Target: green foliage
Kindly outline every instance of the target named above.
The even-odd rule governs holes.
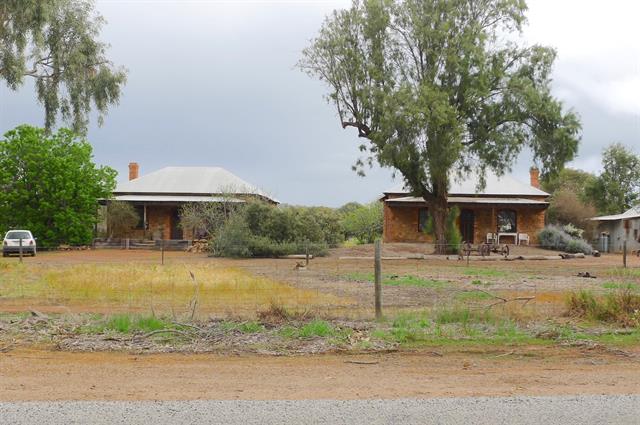
[[[107,221],[109,228],[109,237],[127,237],[140,221],[140,216],[134,207],[129,202],[109,201],[107,208]]]
[[[364,175],[364,167],[376,161],[399,172],[412,192],[430,203],[438,247],[445,247],[446,200],[451,177],[475,171],[482,177],[488,168],[499,173],[509,170],[519,152],[526,147],[533,151],[534,160],[542,165],[545,174],[554,174],[577,153],[580,126],[579,119],[573,112],[565,112],[561,103],[551,95],[551,69],[557,53],[552,49],[540,46],[520,46],[515,42],[503,42],[506,34],[520,31],[525,20],[525,1],[487,0],[479,8],[476,0],[449,1],[391,0],[386,2],[354,1],[350,9],[337,11],[327,18],[318,35],[304,51],[299,66],[311,76],[319,79],[329,86],[328,100],[336,107],[342,127],[356,128],[365,157],[357,160],[353,169]]]
[[[563,230],[563,228],[553,225],[548,225],[543,230],[538,233],[539,242],[542,247],[550,249],[572,253],[582,253],[589,255],[593,252],[593,248],[583,239],[572,236]]]
[[[446,216],[445,229],[445,236],[447,243],[447,245],[443,251],[443,253],[452,254],[457,254],[460,250],[460,246],[462,243],[462,235],[457,224],[457,221],[460,213],[458,207],[456,206],[450,208]],[[428,234],[436,236],[436,230],[434,223],[433,216],[430,215],[423,231]]]
[[[234,257],[275,257],[293,254],[304,254],[308,251],[310,255],[319,256],[326,255],[329,246],[336,246],[341,242],[343,237],[338,214],[330,208],[318,207],[277,207],[261,202],[251,202],[243,207],[231,212],[230,217],[225,221],[214,239],[213,246],[214,255]]]
[[[382,202],[376,201],[366,205],[355,204],[358,206],[351,207],[343,213],[342,224],[346,238],[356,238],[362,243],[373,243],[378,238],[382,236],[383,224],[383,207]]]
[[[600,214],[616,214],[626,211],[640,202],[640,157],[622,144],[617,143],[610,146],[604,150],[602,159],[603,171],[599,177],[586,190],[588,196],[593,200]]]
[[[98,167],[93,162],[91,145],[68,129],[59,129],[55,134],[47,135],[43,129],[24,125],[6,133],[0,143],[0,228],[27,228],[38,238],[41,245],[56,245],[61,243],[86,244],[91,241],[94,227],[97,220],[97,199],[109,198],[114,187],[116,172],[109,167]]]
[[[232,214],[228,219],[218,233],[211,245],[213,255],[236,258],[244,258],[252,256],[249,246],[252,236],[244,214],[240,213]]]
[[[450,209],[447,217],[445,234],[446,240],[448,244],[447,249],[447,253],[452,254],[456,254],[459,252],[462,241],[462,235],[457,224],[457,222],[459,215],[459,208],[455,206]]]
[[[191,203],[184,204],[180,209],[179,213],[180,219],[180,227],[186,230],[192,230],[195,238],[216,236],[220,230],[224,225],[229,216],[241,208],[239,204],[233,200],[230,196],[223,194],[221,202],[213,202]]]
[[[548,175],[544,176],[541,182],[543,190],[553,195],[560,191],[566,191],[575,194],[578,199],[587,205],[593,201],[587,194],[587,188],[591,186],[598,179],[595,175],[591,173],[576,169],[568,168],[563,168],[560,172],[554,175]]]
[[[300,242],[307,241],[318,244],[324,244],[335,247],[343,240],[339,214],[334,209],[323,207],[300,207],[288,206],[276,207],[260,202],[254,202],[247,205],[244,212],[247,223],[253,235],[266,238],[276,242]]]
[[[333,326],[327,322],[323,320],[315,320],[304,325],[300,328],[298,333],[298,337],[302,338],[321,337],[332,336],[335,332]]]
[[[0,79],[5,81],[9,89],[16,90],[24,83],[25,77],[35,78],[37,99],[45,108],[45,128],[52,129],[58,115],[71,124],[76,132],[85,133],[92,106],[97,110],[100,124],[109,107],[118,103],[122,88],[126,81],[126,70],[113,66],[106,56],[107,45],[97,39],[105,19],[95,12],[92,0],[4,0],[0,12]]]

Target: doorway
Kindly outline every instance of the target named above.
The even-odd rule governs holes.
[[[171,229],[170,234],[172,240],[183,240],[183,230],[180,226],[179,208],[174,208],[176,209],[172,209],[171,216]]]
[[[460,214],[460,231],[462,236],[462,240],[470,243],[474,243],[475,214],[473,210],[463,209]]]

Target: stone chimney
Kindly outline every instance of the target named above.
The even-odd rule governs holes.
[[[540,172],[538,168],[534,166],[530,168],[530,185],[534,187],[539,189],[540,187],[540,182],[539,180]]]
[[[131,162],[130,164],[129,162],[129,179],[130,181],[138,178],[139,176],[139,164],[135,162]]]

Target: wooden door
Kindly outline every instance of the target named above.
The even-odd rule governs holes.
[[[475,214],[473,210],[463,209],[460,214],[460,230],[463,240],[470,243],[474,243]]]

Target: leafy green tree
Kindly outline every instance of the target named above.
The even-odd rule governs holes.
[[[563,111],[562,104],[550,94],[550,72],[557,53],[552,49],[540,46],[521,47],[506,35],[520,31],[525,20],[526,3],[521,0],[378,0],[354,1],[350,9],[335,12],[327,18],[317,37],[303,53],[299,66],[310,75],[327,83],[330,90],[328,99],[336,108],[343,128],[353,127],[364,141],[360,147],[366,156],[357,160],[353,168],[363,175],[363,167],[375,161],[400,173],[413,193],[427,200],[433,220],[438,252],[443,253],[446,247],[447,196],[451,179],[476,171],[483,186],[485,170],[490,169],[499,174],[508,171],[522,148],[529,147],[544,174],[553,174],[576,154],[581,123],[575,113]]]
[[[620,143],[615,143],[604,150],[602,159],[603,171],[594,182],[587,187],[587,194],[594,202],[600,214],[615,214],[623,212],[634,206],[640,202],[640,157]]]
[[[349,238],[353,237],[357,238],[360,243],[372,243],[382,235],[383,225],[383,206],[381,201],[375,201],[366,205],[361,205],[357,208],[352,210],[344,215],[343,222],[343,226],[345,234]]]
[[[83,133],[88,125],[88,117],[93,105],[98,113],[98,119],[101,124],[109,106],[118,103],[122,88],[126,80],[126,71],[113,65],[106,56],[107,45],[97,40],[104,20],[94,9],[93,0],[3,0],[0,4],[0,77],[11,90],[17,90],[24,82],[26,77],[34,78],[38,102],[43,104],[45,112],[45,128],[52,129],[59,114],[78,132]]]
[[[553,196],[557,191],[565,191],[574,193],[583,203],[588,204],[594,203],[587,192],[587,188],[593,185],[597,179],[596,175],[582,170],[569,168],[565,168],[555,175],[547,175],[542,181],[542,188]]]
[[[47,245],[64,243],[83,244],[90,242],[97,217],[98,199],[109,198],[115,185],[116,171],[108,167],[98,167],[93,162],[91,145],[68,129],[59,129],[55,134],[47,134],[44,129],[23,125],[6,133],[0,141],[0,228],[26,228],[32,231],[42,244]]]

